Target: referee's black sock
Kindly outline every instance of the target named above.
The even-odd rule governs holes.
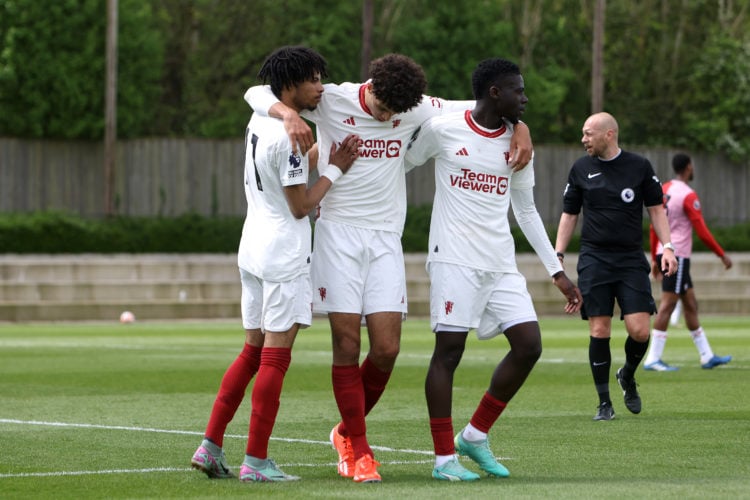
[[[610,338],[600,338],[590,337],[589,352],[589,357],[590,365],[596,390],[599,396],[600,403],[607,402],[611,402],[609,390],[609,377],[611,366]]]
[[[648,351],[649,340],[643,342],[639,342],[628,336],[625,343],[625,363],[622,372],[624,378],[631,379],[634,375],[635,371]]]

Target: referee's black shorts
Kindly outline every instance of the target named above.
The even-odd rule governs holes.
[[[693,285],[690,273],[690,258],[676,256],[677,262],[678,263],[677,272],[670,276],[663,276],[662,283],[662,291],[678,294],[684,294],[689,288],[693,288]],[[662,254],[656,255],[658,267],[661,269],[662,263]]]
[[[655,314],[657,310],[653,296],[649,276],[650,266],[643,252],[603,252],[582,249],[577,266],[579,288],[583,297],[582,318],[587,319],[592,316],[613,316],[615,299],[621,310],[620,320],[625,315],[640,312]]]

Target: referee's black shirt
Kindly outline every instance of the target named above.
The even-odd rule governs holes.
[[[581,235],[581,247],[612,252],[625,252],[643,249],[643,208],[663,204],[663,194],[661,184],[647,158],[624,150],[614,159],[606,161],[587,155],[578,159],[571,168],[563,197],[563,212],[570,214],[580,214],[582,207],[584,218]]]

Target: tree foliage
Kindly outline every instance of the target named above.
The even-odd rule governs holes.
[[[106,2],[99,0],[57,0],[53,2],[41,2],[34,0],[1,0],[0,5],[0,134],[24,137],[45,137],[75,139],[93,139],[103,136],[104,108]],[[139,0],[120,0],[118,123],[120,135],[127,137],[146,134],[157,107],[158,78],[161,73],[162,49],[159,32],[153,27],[150,5]]]
[[[497,55],[516,61],[522,68],[530,102],[524,120],[531,126],[536,143],[566,143],[579,141],[581,125],[591,110],[591,62],[594,0],[369,0],[374,4],[373,39],[363,42],[363,0],[126,0],[119,0],[118,130],[121,137],[166,136],[232,137],[241,134],[250,112],[242,98],[247,87],[256,83],[257,72],[267,54],[280,45],[301,44],[315,48],[329,60],[331,81],[359,81],[363,43],[369,43],[372,58],[391,52],[407,53],[424,66],[429,82],[428,92],[447,98],[471,98],[470,73],[479,60]],[[607,2],[604,52],[605,108],[618,118],[627,144],[668,145],[724,152],[736,160],[750,159],[750,82],[750,0],[644,0],[637,2]],[[95,139],[103,135],[105,2],[98,0],[0,0],[0,134],[10,136]]]
[[[701,93],[684,95],[681,118],[684,123],[686,140],[680,141],[681,145],[712,151],[721,150],[737,162],[750,157],[750,85],[750,41],[742,42],[718,33],[707,45],[687,79],[688,87],[706,89]]]

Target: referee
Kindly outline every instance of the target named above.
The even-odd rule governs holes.
[[[581,233],[581,246],[577,269],[579,287],[583,297],[582,318],[590,323],[589,360],[599,404],[594,420],[612,420],[615,415],[609,391],[609,379],[612,361],[610,345],[612,318],[616,298],[628,335],[625,344],[625,363],[616,373],[616,378],[623,392],[625,407],[634,414],[640,413],[642,407],[634,374],[648,348],[651,314],[657,312],[649,278],[650,267],[643,248],[643,205],[647,209],[654,229],[665,250],[662,261],[662,272],[671,276],[678,267],[670,237],[669,223],[664,209],[662,188],[650,162],[644,157],[622,150],[618,145],[618,126],[614,117],[606,112],[590,115],[584,124],[582,142],[587,154],[573,163],[563,195],[563,212],[560,219],[555,247],[558,256],[562,261],[582,209],[584,217]]]

